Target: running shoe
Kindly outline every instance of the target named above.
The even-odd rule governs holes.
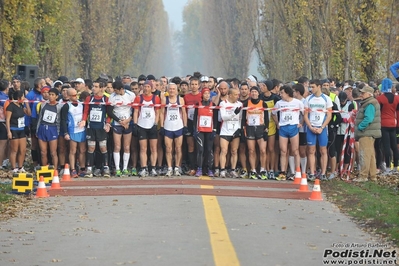
[[[222,178],[226,178],[226,172],[227,171],[223,170],[221,171],[220,172],[220,177]]]
[[[315,181],[316,178],[314,174],[309,174],[307,179],[309,180],[307,181],[313,181],[311,182]]]
[[[198,177],[202,176],[202,169],[200,168],[198,168],[195,174],[196,177]]]
[[[233,178],[238,178],[239,177],[238,173],[234,170],[233,169],[230,173],[230,177]]]
[[[122,173],[120,169],[119,169],[117,170],[116,171],[115,177],[116,176],[117,177],[121,177],[122,175]]]
[[[189,170],[187,174],[190,176],[192,176],[196,175],[196,171],[193,169],[191,170]],[[201,173],[202,175],[202,170]]]
[[[249,175],[249,178],[252,179],[258,179],[258,176],[256,172],[251,171]]]
[[[216,167],[214,174],[215,177],[219,177],[220,173],[220,170],[217,168]]]
[[[104,177],[105,177],[109,178],[110,176],[110,171],[109,167],[104,167],[103,173]],[[100,175],[101,175],[101,171],[102,170],[98,169],[100,171]]]
[[[287,174],[286,180],[293,181],[294,181],[295,175],[293,174],[289,174],[288,176]]]
[[[153,177],[158,176],[158,175],[157,171],[153,168],[151,171],[150,175]]]
[[[14,168],[12,171],[12,173],[18,173],[19,169],[18,168]]]
[[[93,176],[97,177],[101,177],[101,169],[98,169],[96,168],[93,173]],[[105,168],[104,171],[105,173]]]
[[[286,174],[284,173],[280,173],[276,179],[276,180],[280,181],[284,181],[287,180]]]
[[[125,168],[122,172],[122,177],[128,177],[129,175],[129,171],[126,169]]]
[[[87,170],[84,176],[86,178],[92,178],[93,176],[92,170]]]
[[[181,176],[181,169],[179,167],[175,167],[174,171],[174,175],[177,176]]]
[[[323,181],[327,181],[328,180],[326,175],[325,174],[321,174],[320,176],[320,180]]]
[[[76,170],[74,168],[71,172],[71,178],[78,178],[78,174]]]
[[[139,173],[140,178],[141,177],[144,177],[148,176],[148,172],[144,167]]]
[[[169,168],[166,173],[165,176],[167,177],[171,177],[173,174],[173,169],[171,168]]]
[[[84,170],[80,170],[79,173],[79,177],[85,177],[86,175],[86,171]]]
[[[246,179],[248,178],[248,173],[246,169],[242,169],[240,172],[240,177]]]
[[[137,170],[136,168],[132,168],[131,173],[132,176],[137,176],[138,175]]]
[[[22,168],[19,168],[18,172],[21,173],[26,173],[26,169],[25,171],[24,167],[20,167]]]
[[[268,178],[267,171],[261,171],[260,174],[260,179],[265,180],[269,179]]]
[[[272,180],[276,180],[276,179],[274,171],[269,171],[268,178],[268,179]]]
[[[208,170],[208,177],[214,177],[215,175],[213,171],[212,170]]]

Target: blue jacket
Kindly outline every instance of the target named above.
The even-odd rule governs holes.
[[[390,70],[392,74],[395,78],[396,79],[398,79],[399,75],[398,73],[399,67],[399,62],[394,63],[392,66],[391,64]]]

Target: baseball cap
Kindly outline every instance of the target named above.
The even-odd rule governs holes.
[[[76,83],[81,83],[85,84],[84,80],[82,78],[78,78],[73,82]]]
[[[56,87],[60,85],[63,85],[63,82],[59,80],[57,80],[53,83],[53,87]]]
[[[208,82],[209,80],[210,79],[206,76],[202,76],[200,79],[200,82]]]
[[[41,88],[41,93],[48,92],[49,92],[51,88],[49,86],[45,86]]]
[[[367,85],[365,86],[361,89],[360,88],[360,92],[364,93],[368,92],[367,93],[373,94],[374,93],[374,89],[371,87]]]

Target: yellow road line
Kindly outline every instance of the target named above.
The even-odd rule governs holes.
[[[239,266],[240,264],[233,245],[231,242],[224,220],[221,209],[216,196],[206,196],[202,196],[205,214],[206,219],[210,236],[210,240],[215,264],[215,266]],[[202,185],[201,188],[206,189],[212,189],[213,186]],[[200,179],[205,180],[210,180],[210,178],[204,177],[200,177]]]

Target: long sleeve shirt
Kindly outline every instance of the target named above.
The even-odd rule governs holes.
[[[364,119],[359,123],[358,128],[360,131],[364,131],[373,121],[375,116],[375,111],[376,113],[375,107],[371,104],[369,104],[366,108],[364,114]]]

